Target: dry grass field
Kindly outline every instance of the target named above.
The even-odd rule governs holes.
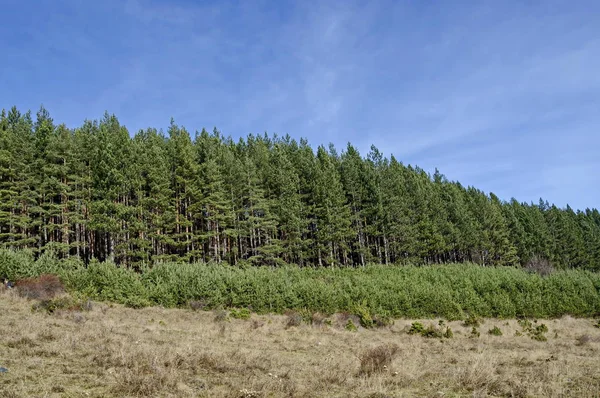
[[[0,397],[294,397],[584,397],[600,397],[600,329],[594,327],[594,320],[569,318],[542,321],[548,326],[547,341],[535,341],[526,335],[516,336],[521,327],[516,321],[487,319],[479,328],[480,337],[470,337],[472,329],[461,322],[449,322],[455,336],[448,339],[430,338],[407,334],[411,321],[398,319],[393,326],[369,330],[360,328],[354,332],[343,329],[347,318],[341,315],[331,318],[331,324],[322,323],[317,316],[313,325],[289,326],[295,320],[290,316],[259,316],[254,314],[247,320],[226,318],[227,313],[155,308],[132,309],[95,302],[83,311],[32,312],[33,301],[20,297],[12,290],[0,290],[0,366],[9,370],[0,374]],[[502,337],[487,334],[495,326],[501,329]],[[437,324],[437,320],[421,320],[424,325]]]

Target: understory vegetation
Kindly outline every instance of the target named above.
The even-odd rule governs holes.
[[[248,311],[259,313],[283,313],[287,310],[294,310],[328,314],[344,312],[356,315],[360,324],[365,327],[389,323],[390,318],[427,318],[466,319],[465,325],[478,327],[478,317],[512,318],[517,317],[551,318],[569,314],[575,316],[595,316],[600,314],[600,274],[582,270],[563,270],[544,276],[512,267],[483,267],[472,264],[459,264],[428,266],[384,266],[372,265],[358,268],[238,267],[223,264],[185,263],[161,263],[136,271],[107,262],[92,261],[87,266],[79,259],[58,259],[47,253],[36,259],[33,254],[23,251],[0,250],[0,275],[15,280],[47,274],[58,275],[69,291],[78,297],[122,303],[133,308],[155,305],[170,307],[188,307],[202,309],[238,308],[233,317],[245,318]]]

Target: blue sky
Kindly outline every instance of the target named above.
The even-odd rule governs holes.
[[[496,193],[501,198],[537,202],[540,196],[561,207],[569,203],[573,208],[600,207],[600,1],[314,1],[166,1],[152,0],[58,1],[0,0],[0,108],[38,109],[42,103],[56,120],[74,128],[87,119],[99,119],[107,109],[132,131],[147,127],[167,128],[171,116],[191,131],[217,126],[224,134],[236,137],[265,132],[308,138],[312,145],[333,143],[341,150],[350,141],[365,155],[372,143],[384,153],[432,172],[436,166],[450,179]]]

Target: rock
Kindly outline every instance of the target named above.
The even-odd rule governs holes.
[[[0,373],[7,373],[8,371],[8,369],[3,367],[0,367]]]

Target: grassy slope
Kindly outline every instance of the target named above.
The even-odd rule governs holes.
[[[0,396],[8,398],[33,397],[282,397],[451,397],[468,396],[539,397],[595,397],[600,389],[600,329],[594,328],[590,319],[565,318],[543,321],[549,326],[548,342],[535,341],[526,336],[515,336],[515,332],[520,329],[516,321],[488,319],[481,327],[481,338],[469,338],[470,329],[459,322],[449,322],[455,334],[453,339],[428,339],[406,333],[410,321],[398,321],[391,327],[373,330],[345,331],[343,319],[333,317],[333,325],[287,327],[288,317],[275,315],[253,315],[250,320],[219,321],[212,312],[156,308],[133,309],[98,303],[89,312],[31,313],[32,302],[17,296],[14,290],[0,290],[0,365],[9,369],[8,373],[0,375]],[[361,357],[372,348],[385,344],[398,345],[398,352],[387,368],[369,375],[361,374]],[[485,332],[497,325],[503,332],[502,336],[491,336]],[[426,325],[433,321],[421,321]]]

